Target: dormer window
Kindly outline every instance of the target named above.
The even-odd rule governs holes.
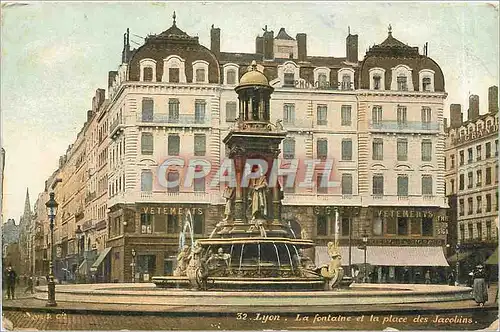
[[[339,89],[344,90],[352,90],[353,88],[354,74],[354,69],[350,68],[343,68],[338,71],[338,82],[340,82],[339,87]]]
[[[172,83],[178,83],[180,82],[179,69],[180,68],[169,68],[169,82]]]
[[[227,84],[232,85],[236,84],[236,71],[233,69],[231,69],[227,71]]]
[[[314,85],[316,88],[325,89],[329,87],[330,75],[330,69],[326,67],[318,67],[313,70],[314,75]]]
[[[400,91],[408,91],[407,78],[406,76],[400,75],[397,78],[397,90]]]
[[[346,74],[342,76],[342,82],[341,89],[344,90],[350,90],[351,86],[351,79],[349,75]]]
[[[205,80],[205,70],[203,69],[196,69],[196,82],[199,83],[203,83]]]
[[[424,69],[419,72],[420,90],[420,91],[425,92],[434,92],[434,71],[429,69]]]
[[[281,87],[296,87],[296,82],[300,82],[300,70],[299,66],[292,61],[287,61],[283,64],[278,66],[278,78],[281,83]]]
[[[152,59],[143,59],[139,61],[140,69],[140,81],[155,82],[156,82],[156,61]]]
[[[176,55],[171,55],[162,61],[164,62],[162,81],[172,83],[186,83],[185,66],[185,60]]]
[[[381,88],[381,77],[377,75],[373,77],[373,89],[376,90],[380,90]]]
[[[321,88],[325,88],[327,85],[327,78],[326,74],[319,74],[318,77],[318,86]]]
[[[422,81],[423,91],[432,91],[430,90],[431,86],[431,79],[428,77],[424,77]]]
[[[198,83],[208,83],[208,62],[202,60],[198,60],[193,62],[193,82]]]
[[[284,73],[284,81],[283,86],[286,87],[294,87],[295,85],[295,77],[294,73]]]

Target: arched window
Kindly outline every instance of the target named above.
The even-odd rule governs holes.
[[[205,69],[201,68],[197,69],[196,70],[196,82],[201,83],[205,82]]]
[[[398,75],[397,78],[397,90],[400,91],[408,91],[407,78],[407,76],[405,75]]]
[[[143,70],[143,80],[145,81],[149,81],[149,82],[153,80],[153,69],[150,67],[145,67]]]
[[[425,77],[422,79],[422,83],[423,91],[427,91],[427,92],[431,91],[431,78],[429,77]]]
[[[327,85],[327,75],[322,73],[318,75],[318,84],[320,88],[325,88]]]
[[[380,90],[381,88],[381,76],[377,75],[373,76],[373,89],[376,90]]]
[[[230,85],[236,84],[236,71],[233,69],[229,69],[227,72],[227,81],[226,83]]]

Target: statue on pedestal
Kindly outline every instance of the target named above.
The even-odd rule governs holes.
[[[259,218],[264,219],[269,216],[268,207],[268,198],[267,200],[268,186],[267,181],[265,176],[262,172],[260,177],[256,179],[251,179],[251,187],[250,196],[252,212],[252,220]]]
[[[233,206],[235,194],[235,188],[227,186],[224,191],[223,194],[223,198],[226,200],[224,213],[225,217],[222,221],[229,221],[233,219]]]
[[[325,286],[330,290],[338,288],[342,279],[344,275],[344,271],[341,265],[341,254],[339,248],[337,244],[333,242],[328,242],[328,253],[331,258],[331,260],[329,264],[320,267],[320,272],[321,276],[325,278],[327,282]]]
[[[177,266],[173,273],[174,276],[186,276],[186,271],[189,261],[191,248],[187,245],[185,245],[181,251],[179,253],[177,257]]]
[[[206,265],[206,261],[202,255],[202,247],[197,240],[191,252],[190,257],[189,263],[186,270],[186,274],[191,284],[194,288],[203,290],[207,288],[207,281],[208,273]]]

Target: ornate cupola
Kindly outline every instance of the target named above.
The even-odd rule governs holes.
[[[270,86],[267,78],[262,72],[258,71],[256,61],[253,60],[248,72],[241,77],[239,85],[235,89],[239,99],[239,117],[238,122],[243,128],[248,129],[267,130],[272,129],[272,125],[270,125],[270,97],[274,89]]]

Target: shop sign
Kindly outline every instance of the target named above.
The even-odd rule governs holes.
[[[193,215],[200,215],[204,214],[204,209],[200,208],[194,208],[196,207],[191,208],[187,207],[143,207],[141,211],[145,214],[158,215],[181,215],[186,214],[189,212]]]
[[[383,246],[444,246],[444,240],[438,239],[420,239],[388,238],[382,238],[380,239],[369,239],[368,246],[374,246],[378,245]]]
[[[426,210],[399,209],[384,209],[376,212],[377,216],[381,218],[383,217],[386,218],[404,217],[411,218],[432,218],[437,217],[437,221],[443,222],[448,221],[449,217],[445,215],[438,214],[432,211]]]
[[[499,126],[495,123],[496,124],[489,126],[491,127],[480,129],[482,130],[475,130],[470,133],[458,137],[453,140],[453,145],[458,144],[472,140],[476,139],[489,134],[492,133],[498,132]]]

